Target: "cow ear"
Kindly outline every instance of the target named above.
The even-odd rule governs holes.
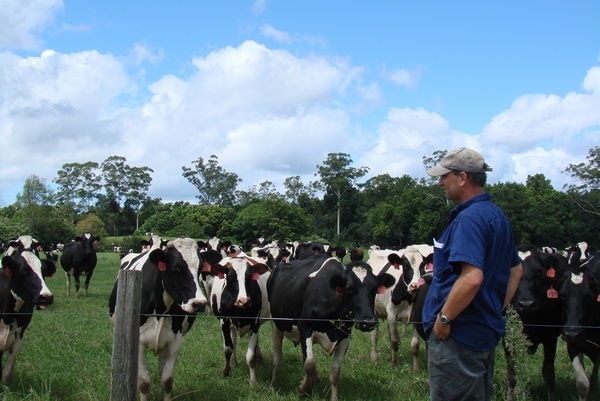
[[[391,287],[395,284],[396,280],[393,276],[387,273],[386,273],[376,276],[376,277],[378,285],[386,288],[390,288]]]
[[[160,271],[164,271],[168,270],[166,254],[160,249],[156,249],[152,251],[148,257],[150,261],[158,267]]]
[[[11,277],[18,269],[18,263],[15,262],[12,257],[8,256],[4,256],[2,259],[2,267],[4,271],[4,273],[7,277]]]
[[[332,276],[330,280],[330,287],[335,290],[336,295],[342,295],[347,283],[346,282],[347,280],[341,275],[335,274],[337,275]]]

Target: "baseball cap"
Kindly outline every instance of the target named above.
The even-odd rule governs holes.
[[[438,177],[453,171],[461,171],[473,173],[479,173],[488,171],[492,171],[492,168],[486,163],[481,155],[476,151],[472,149],[462,147],[447,153],[442,159],[439,164],[427,170],[427,174],[433,177]]]

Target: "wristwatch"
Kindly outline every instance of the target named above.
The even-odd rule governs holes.
[[[438,318],[439,318],[442,325],[447,326],[451,323],[451,320],[445,315],[441,312],[438,314]]]

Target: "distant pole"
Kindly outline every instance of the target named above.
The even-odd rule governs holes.
[[[140,271],[119,270],[115,312],[113,316],[114,320],[112,359],[111,394],[111,401],[135,401],[137,392],[138,357],[139,353],[139,323],[142,275]]]

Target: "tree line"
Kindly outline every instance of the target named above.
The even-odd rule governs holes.
[[[285,179],[283,192],[278,192],[273,183],[267,180],[246,190],[237,189],[242,181],[236,173],[227,171],[219,163],[218,156],[212,155],[206,160],[200,157],[187,166],[182,166],[182,174],[197,190],[198,203],[181,202],[165,203],[159,198],[147,197],[153,170],[147,166],[131,167],[123,156],[111,156],[102,162],[65,163],[53,179],[56,189],[37,176],[29,176],[13,204],[0,208],[0,238],[5,240],[27,233],[45,244],[64,242],[78,233],[90,232],[100,236],[142,236],[148,232],[158,233],[166,237],[187,236],[205,240],[215,236],[249,247],[259,238],[290,240],[322,240],[334,245],[357,246],[404,247],[409,244],[430,243],[442,230],[453,204],[447,202],[441,187],[437,186],[437,180],[425,178],[415,179],[407,175],[396,177],[383,174],[361,181],[369,171],[368,167],[353,167],[351,156],[345,153],[331,153],[316,168],[313,181],[305,182],[298,175]],[[598,230],[600,226],[600,146],[589,150],[586,162],[566,166],[564,172],[573,180],[561,191],[556,191],[542,173],[528,176],[525,184],[513,182],[487,184],[486,189],[508,217],[518,243],[563,247],[584,240],[597,250],[599,246]],[[447,153],[440,150],[422,158],[424,168],[434,165]]]

